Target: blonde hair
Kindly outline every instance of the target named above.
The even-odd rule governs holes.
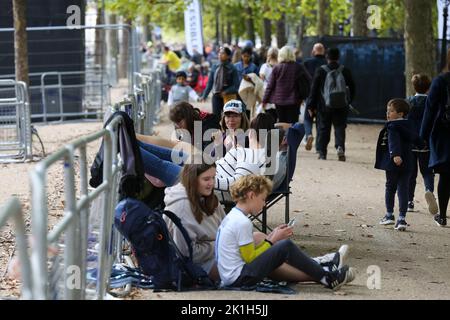
[[[248,192],[254,192],[257,196],[265,192],[267,195],[271,193],[273,184],[267,177],[260,175],[248,175],[243,177],[242,177],[233,184],[230,189],[231,196],[234,202],[242,202],[246,201]]]
[[[285,46],[281,48],[278,55],[278,61],[279,63],[288,62],[295,62],[296,60],[296,59],[293,48],[289,46]]]
[[[266,62],[269,63],[273,60],[276,61],[278,60],[278,55],[279,53],[277,48],[272,47],[268,50],[267,54],[267,58]]]

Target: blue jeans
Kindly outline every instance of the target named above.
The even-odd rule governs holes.
[[[413,170],[410,178],[409,189],[409,201],[413,201],[415,192],[416,184],[416,180],[418,173],[418,168],[419,166],[424,182],[425,186],[425,190],[428,191],[434,192],[434,177],[433,170],[430,168],[428,166],[430,154],[429,152],[413,152],[414,159],[413,162]]]
[[[387,213],[393,213],[394,211],[395,195],[397,191],[399,203],[399,215],[405,219],[408,207],[408,194],[409,180],[411,173],[410,171],[386,171],[386,180],[385,201]]]
[[[305,108],[304,123],[303,122],[305,129],[305,133],[306,137],[312,135],[313,119],[308,111],[309,110]]]
[[[145,173],[155,177],[161,180],[168,186],[173,186],[178,182],[183,163],[186,159],[186,155],[181,151],[177,152],[171,149],[149,144],[139,141],[138,143],[141,153]],[[173,160],[172,156],[175,156],[184,161],[177,165]]]
[[[288,158],[289,164],[289,181],[291,181],[295,170],[297,157],[297,151],[299,146],[305,135],[305,128],[303,124],[297,122],[293,126],[288,129],[287,134],[287,141],[289,148],[289,160]]]

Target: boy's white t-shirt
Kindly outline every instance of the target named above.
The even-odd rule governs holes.
[[[216,241],[216,247],[215,251],[216,255],[216,260],[221,280],[221,286],[228,286],[234,283],[240,275],[245,262],[241,256],[239,247],[253,243],[253,227],[249,218],[241,211],[235,207],[227,215],[221,223],[217,232]]]

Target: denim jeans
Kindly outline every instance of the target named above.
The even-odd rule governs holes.
[[[305,128],[303,124],[297,122],[293,126],[288,129],[287,134],[287,141],[289,148],[289,166],[290,170],[289,175],[289,181],[291,181],[296,167],[297,154],[298,148],[305,135]]]
[[[178,182],[179,176],[184,162],[187,156],[181,151],[178,152],[174,150],[154,145],[143,143],[145,142],[137,141],[141,152],[145,173],[155,177],[161,180],[168,186],[173,186]],[[174,156],[181,160],[180,164],[173,162]]]
[[[428,191],[434,192],[434,177],[433,170],[430,168],[428,166],[430,154],[429,152],[413,152],[414,159],[413,162],[413,170],[410,178],[409,189],[409,201],[413,201],[416,187],[416,180],[418,173],[418,168],[419,166],[424,182],[425,186],[425,190]]]
[[[393,213],[394,211],[395,195],[397,191],[399,203],[399,208],[400,216],[404,218],[406,217],[407,210],[408,204],[408,194],[409,180],[411,173],[410,171],[386,171],[386,180],[385,201],[387,213]]]
[[[313,119],[307,109],[305,108],[304,122],[305,132],[306,137],[312,135]]]

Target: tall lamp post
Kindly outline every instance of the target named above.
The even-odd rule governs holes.
[[[450,4],[450,0],[441,0],[444,6],[443,19],[443,34],[441,52],[441,69],[444,69],[446,65],[447,55],[447,26],[448,12],[448,8]]]

